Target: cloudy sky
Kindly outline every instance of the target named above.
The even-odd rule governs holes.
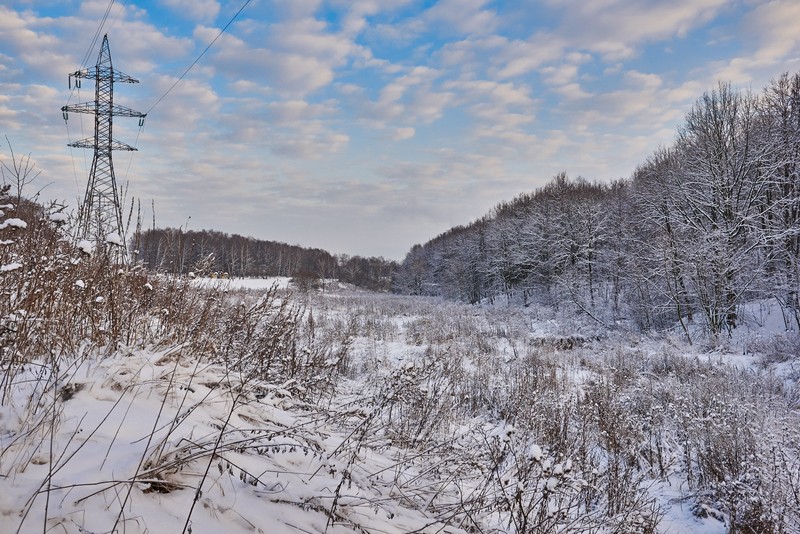
[[[115,119],[115,138],[138,147],[139,152],[114,152],[116,176],[148,208],[154,200],[156,225],[211,229],[327,249],[332,252],[401,259],[412,245],[481,216],[499,202],[544,185],[557,171],[598,181],[626,177],[660,144],[670,144],[681,121],[696,99],[722,79],[756,91],[782,72],[800,71],[800,3],[796,0],[512,0],[252,0],[172,93],[159,99],[240,9],[246,0],[163,0],[158,2],[91,0],[5,0],[0,7],[0,129],[18,153],[31,153],[45,198],[76,204],[85,187],[92,151],[68,148],[65,144],[92,135],[92,116],[72,114],[65,125],[60,106],[93,99],[93,83],[85,79],[80,92],[67,89],[67,73],[96,62],[100,44],[89,47],[110,5],[102,33],[108,33],[114,66],[142,83],[115,85],[115,102],[149,114],[142,129],[135,119]],[[4,138],[0,157],[8,162],[9,150]]]

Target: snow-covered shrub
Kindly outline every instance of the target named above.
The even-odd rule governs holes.
[[[787,332],[782,334],[774,334],[764,338],[755,338],[748,343],[747,348],[749,351],[760,355],[760,362],[763,367],[773,364],[779,363],[783,363],[795,360],[800,356],[800,333],[794,332]]]
[[[539,445],[533,438],[507,423],[491,424],[487,422],[462,434],[459,444],[466,472],[483,473],[484,478],[470,481],[466,479],[459,480],[462,496],[463,513],[467,521],[476,521],[476,528],[492,528],[499,531],[518,533],[581,532],[653,532],[660,516],[658,508],[641,487],[634,484],[630,491],[631,497],[622,511],[614,512],[607,507],[605,481],[605,475],[599,466],[591,462],[558,453]]]
[[[458,385],[463,379],[463,375],[454,364],[452,356],[445,351],[440,352],[430,347],[422,357],[415,361],[406,363],[396,372],[387,377],[387,386],[392,392],[387,404],[386,414],[387,434],[395,444],[414,449],[427,447],[432,443],[439,443],[448,433],[454,419],[463,413],[460,403]]]
[[[302,346],[295,341],[303,311],[273,289],[263,296],[238,295],[216,286],[196,287],[181,279],[152,276],[137,266],[121,266],[113,253],[102,247],[89,256],[73,243],[61,217],[52,218],[49,213],[60,213],[60,207],[46,207],[24,200],[16,208],[16,215],[27,221],[25,228],[16,225],[0,229],[0,237],[5,243],[0,249],[0,263],[15,266],[0,273],[0,325],[0,335],[7,388],[15,369],[36,358],[47,356],[52,358],[95,351],[113,352],[122,346],[131,348],[162,347],[184,344],[191,351],[209,361],[223,362],[238,372],[264,380],[279,381],[322,374],[346,353],[346,347],[340,346],[335,354],[331,353],[332,346]]]

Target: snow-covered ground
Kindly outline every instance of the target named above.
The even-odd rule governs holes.
[[[286,289],[290,286],[291,277],[249,278],[223,278],[197,277],[192,280],[193,284],[199,287],[217,287],[234,289],[265,290],[275,286],[280,289]]]
[[[91,358],[75,362],[69,378],[54,391],[58,404],[55,425],[46,409],[26,420],[20,419],[20,404],[43,393],[35,391],[40,380],[35,371],[19,378],[13,401],[2,409],[2,473],[0,511],[6,524],[2,532],[179,532],[188,523],[194,532],[352,532],[350,525],[379,530],[391,524],[396,532],[426,531],[427,515],[385,498],[387,471],[393,472],[395,451],[353,450],[353,433],[364,427],[365,415],[361,410],[334,412],[291,399],[291,387],[266,389],[258,394],[231,390],[229,384],[235,382],[225,369],[168,352],[133,352],[118,358]],[[341,519],[328,525],[332,508]],[[343,421],[333,423],[334,414]],[[343,480],[347,487],[336,489]]]
[[[304,302],[295,341],[281,349],[309,355],[295,372],[288,362],[279,374],[244,374],[250,362],[210,360],[186,344],[95,349],[51,360],[44,357],[4,376],[0,423],[0,531],[7,532],[380,533],[433,532],[607,532],[724,533],[734,521],[795,533],[800,526],[797,509],[798,469],[797,354],[771,355],[783,345],[770,344],[778,321],[765,320],[724,347],[705,348],[684,343],[679,336],[655,339],[617,332],[598,340],[573,335],[584,330],[580,316],[568,319],[551,311],[469,306],[432,299],[340,291],[312,292]],[[239,307],[257,309],[274,279],[193,281],[199,287],[250,289],[253,296]]]

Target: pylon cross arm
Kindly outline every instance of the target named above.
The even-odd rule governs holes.
[[[81,148],[94,149],[96,145],[93,138],[87,138],[69,144],[66,146],[77,148]],[[116,140],[112,140],[110,148],[111,150],[138,151],[138,149],[132,146],[122,142]]]
[[[113,70],[113,82],[130,83],[139,83],[139,80],[132,77],[126,74],[116,70]]]
[[[87,102],[77,104],[62,106],[62,112],[70,112],[92,114],[97,114],[98,105],[97,102]],[[111,107],[109,111],[103,111],[102,114],[105,115],[111,114],[116,116],[146,118],[146,113],[139,112],[127,107],[114,104]]]
[[[139,80],[132,77],[122,72],[112,68],[99,67],[95,66],[70,73],[69,76],[76,79],[80,78],[89,79],[97,78],[104,79],[110,79],[114,82],[127,83],[139,83]]]
[[[146,117],[146,113],[139,112],[127,107],[116,105],[112,105],[111,113],[116,116],[131,117],[137,117],[142,118]]]

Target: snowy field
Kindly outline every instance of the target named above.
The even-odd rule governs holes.
[[[266,290],[274,286],[280,289],[287,289],[292,278],[286,277],[252,278],[223,278],[197,277],[192,280],[193,285],[200,287],[216,287],[233,289]]]
[[[149,303],[143,328],[110,344],[86,343],[21,364],[4,361],[0,421],[0,510],[3,532],[129,533],[200,532],[210,533],[615,532],[699,533],[800,531],[800,479],[796,334],[776,334],[782,324],[770,303],[753,304],[751,331],[725,342],[688,345],[679,335],[653,339],[623,332],[603,333],[575,314],[538,308],[476,307],[438,300],[341,290],[292,294],[287,281],[231,280],[147,288],[144,299],[179,291],[180,300]]]

